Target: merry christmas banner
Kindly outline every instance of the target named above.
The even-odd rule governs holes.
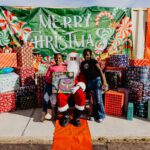
[[[86,47],[92,49],[96,57],[103,60],[108,57],[112,54],[119,53],[125,53],[131,56],[132,50],[132,42],[131,19],[131,9],[127,8],[114,8],[102,7],[92,6],[94,7],[76,8],[36,8],[28,10],[15,8],[11,7],[0,7],[0,49],[12,47],[11,48],[22,45],[23,41],[32,43],[34,47],[34,53],[42,56],[44,61],[48,62],[51,61],[53,54],[59,52],[66,54],[75,49],[80,55]]]

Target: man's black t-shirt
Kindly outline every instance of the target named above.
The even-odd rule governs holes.
[[[89,59],[91,60],[86,60],[81,63],[81,70],[85,75],[87,79],[88,80],[92,80],[100,76],[100,72],[96,66],[96,65],[98,62],[94,59]]]

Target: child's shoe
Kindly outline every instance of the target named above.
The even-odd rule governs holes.
[[[99,123],[101,123],[105,120],[103,119],[98,119],[97,122]]]
[[[45,116],[46,121],[47,120],[50,120],[52,117],[53,116],[49,113],[48,112]]]

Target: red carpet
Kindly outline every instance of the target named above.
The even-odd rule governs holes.
[[[92,144],[91,137],[87,122],[86,120],[81,119],[81,121],[82,125],[80,127],[76,127],[71,124],[70,124],[66,127],[61,127],[58,120],[56,121],[55,130],[53,141],[53,143],[52,150],[92,150]]]

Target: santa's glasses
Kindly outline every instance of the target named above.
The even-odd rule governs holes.
[[[76,60],[76,57],[70,57],[70,59],[71,61]]]

